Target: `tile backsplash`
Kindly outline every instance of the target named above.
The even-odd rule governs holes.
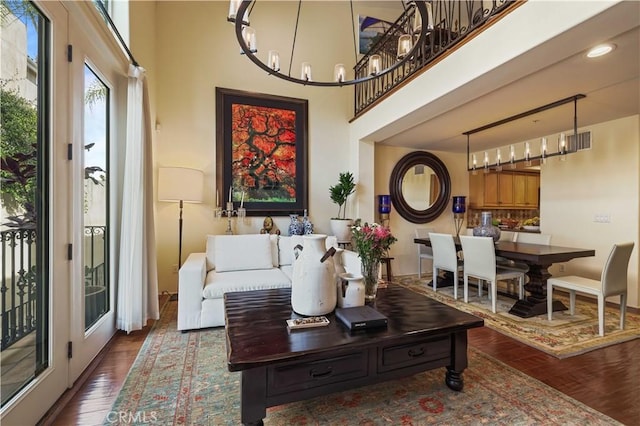
[[[535,209],[498,209],[494,210],[488,209],[468,209],[467,214],[466,212],[467,227],[474,227],[479,225],[481,220],[481,212],[486,211],[491,211],[493,220],[497,219],[508,218],[520,221],[539,216],[539,210]]]

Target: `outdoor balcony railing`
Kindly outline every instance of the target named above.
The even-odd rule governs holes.
[[[0,231],[2,281],[0,287],[0,309],[2,333],[1,350],[6,349],[36,329],[37,295],[36,229],[16,228]],[[94,307],[95,294],[104,293],[106,288],[105,276],[104,253],[106,253],[105,226],[85,226],[85,243],[89,248],[86,256],[85,275],[85,310],[91,314],[85,318],[87,326],[94,322],[104,310],[105,303],[98,303],[99,307]]]
[[[428,31],[427,36],[415,55],[410,58],[401,66],[390,72],[373,79],[355,85],[355,113],[356,117],[396,88],[413,75],[422,70],[462,41],[469,35],[482,27],[499,14],[507,13],[518,3],[514,0],[436,0],[428,2],[431,6],[431,19],[422,25],[434,24]],[[389,67],[396,59],[397,41],[399,36],[412,27],[415,8],[410,8],[389,28],[355,66],[355,77],[359,78],[367,76],[369,56],[376,54],[382,57],[382,69]]]

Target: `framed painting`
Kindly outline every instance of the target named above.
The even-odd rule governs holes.
[[[308,100],[254,93],[216,87],[216,163],[217,201],[223,209],[230,200],[236,209],[242,204],[249,216],[283,216],[295,213],[301,213],[308,208],[307,152],[308,134],[307,128]]]

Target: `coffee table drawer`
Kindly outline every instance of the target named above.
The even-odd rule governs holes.
[[[367,350],[350,353],[322,360],[296,363],[283,366],[269,368],[267,373],[268,379],[268,394],[273,395],[312,388],[338,382],[366,376],[368,368],[367,358]]]
[[[441,336],[439,337],[401,345],[390,346],[382,348],[382,356],[379,362],[378,371],[383,372],[405,367],[417,365],[447,358],[450,356],[451,346],[451,341],[449,336]]]

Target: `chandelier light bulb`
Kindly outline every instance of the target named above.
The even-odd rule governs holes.
[[[566,152],[566,137],[564,133],[560,133],[558,143],[558,150],[561,154],[565,154]]]
[[[243,0],[230,0],[227,20],[232,23],[235,22],[237,11],[242,1]],[[245,12],[245,22],[248,24],[247,14]]]
[[[334,81],[338,82],[342,82],[345,81],[346,77],[346,69],[344,65],[344,64],[339,63],[341,64],[336,64],[334,68]]]
[[[475,171],[476,168],[477,162],[476,154],[472,154],[472,167]]]
[[[311,64],[308,62],[303,62],[301,66],[301,79],[307,81],[311,81],[312,79],[311,68]]]
[[[399,60],[405,57],[413,47],[413,43],[412,36],[408,34],[403,34],[398,38],[397,57]]]
[[[250,52],[255,53],[257,52],[257,43],[256,32],[253,28],[249,26],[245,26],[242,31],[243,38]]]
[[[368,67],[368,71],[369,75],[377,75],[380,71],[382,67],[382,59],[380,55],[371,55],[369,59]]]
[[[268,55],[268,64],[271,69],[276,72],[280,71],[280,63],[279,52],[275,50],[269,50]]]

